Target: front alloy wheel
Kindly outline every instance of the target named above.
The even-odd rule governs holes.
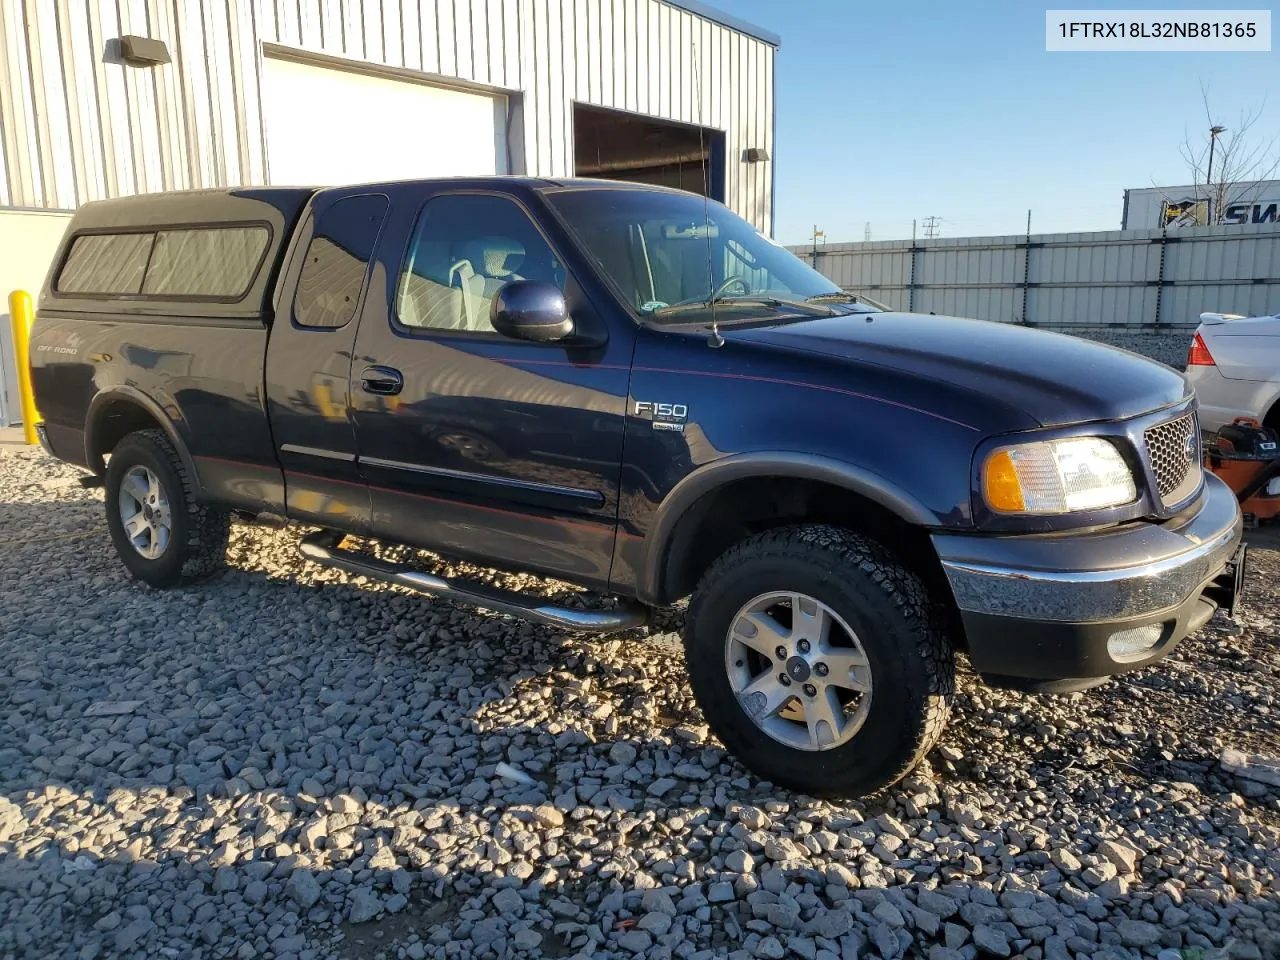
[[[804,593],[773,592],[756,597],[743,606],[734,618],[726,642],[726,668],[733,691],[744,712],[769,737],[794,749],[818,751],[840,747],[860,731],[871,708],[873,682],[868,658],[852,628],[829,606]]]
[[[919,575],[873,539],[828,525],[807,524],[773,529],[745,539],[724,553],[704,574],[691,599],[683,633],[691,688],[712,730],[737,759],[770,782],[819,796],[855,796],[875,793],[905,776],[936,742],[944,727],[953,680],[953,651]]]

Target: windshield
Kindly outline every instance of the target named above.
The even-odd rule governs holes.
[[[780,306],[802,307],[807,312],[828,312],[833,303],[803,303],[811,297],[840,299],[841,289],[719,203],[695,195],[644,190],[599,188],[549,191],[546,198],[573,228],[584,248],[633,308],[657,321],[684,322],[708,318],[710,299],[732,306],[734,313],[759,314],[776,312]],[[842,309],[859,309],[857,304],[836,303]]]

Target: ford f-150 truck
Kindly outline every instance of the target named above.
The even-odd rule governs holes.
[[[433,595],[573,630],[621,631],[644,624],[648,610],[691,595],[684,630],[688,676],[708,723],[739,760],[773,782],[817,794],[873,793],[905,775],[941,735],[959,654],[988,682],[1041,690],[1078,689],[1161,658],[1239,590],[1241,524],[1234,496],[1202,468],[1195,397],[1178,372],[1119,350],[1017,326],[876,310],[843,291],[721,205],[678,191],[604,181],[487,178],[387,183],[330,189],[250,188],[151,195],[86,204],[74,216],[40,298],[30,361],[47,451],[88,470],[86,484],[104,483],[107,526],[125,567],[142,582],[164,588],[212,573],[223,560],[232,516],[312,526],[300,547],[309,559]],[[535,573],[605,595],[602,603],[564,605],[393,564],[343,540],[348,535],[403,544],[495,568]]]

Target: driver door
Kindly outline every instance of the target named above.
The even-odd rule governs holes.
[[[505,283],[526,278],[559,286],[578,327],[603,328],[607,318],[598,314],[520,198],[491,190],[432,190],[428,184],[394,185],[399,238],[384,245],[385,297],[369,297],[357,337],[352,374],[352,403],[362,475],[370,483],[374,534],[484,563],[562,576],[587,584],[607,585],[615,531],[632,332],[617,324],[602,346],[584,348],[511,339],[496,332],[488,320],[492,300]]]

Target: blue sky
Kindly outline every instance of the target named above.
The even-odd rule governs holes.
[[[869,220],[873,239],[909,238],[912,218],[941,217],[943,237],[1022,232],[1030,207],[1033,232],[1119,228],[1124,188],[1183,184],[1190,179],[1179,149],[1189,129],[1199,137],[1204,126],[1200,86],[1207,83],[1217,121],[1230,127],[1242,109],[1266,105],[1255,130],[1267,140],[1280,134],[1280,39],[1274,36],[1271,53],[1047,53],[1044,49],[1045,4],[1002,2],[795,0],[714,0],[715,7],[780,34],[776,144],[777,238],[787,243],[807,241],[816,221],[830,242],[862,239]],[[1225,9],[1224,5],[1164,3],[1163,9]]]

